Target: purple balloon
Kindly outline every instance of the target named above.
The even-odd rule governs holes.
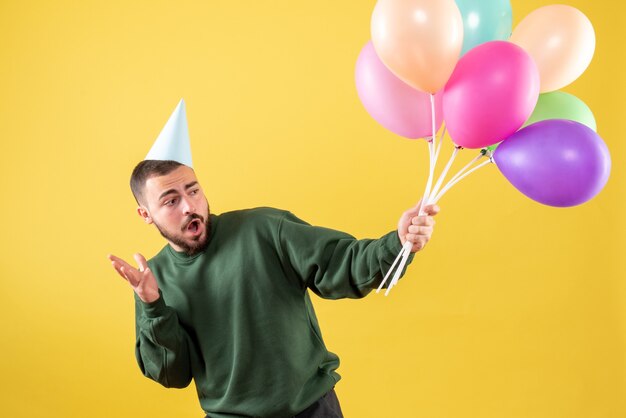
[[[429,94],[417,90],[396,77],[383,63],[377,55],[371,41],[363,47],[356,64],[355,75],[356,86],[359,98],[370,115],[385,128],[401,136],[412,139],[427,137],[432,135],[432,116],[430,98]],[[442,93],[436,93],[435,100],[436,131],[441,126],[443,117],[442,102]]]
[[[581,204],[589,200],[599,193],[607,182],[610,173],[611,163],[610,155],[606,144],[592,129],[578,122],[561,119],[552,119],[535,123],[518,131],[503,141],[494,152],[494,160],[503,175],[520,191],[528,197],[542,204],[559,207],[568,207]]]

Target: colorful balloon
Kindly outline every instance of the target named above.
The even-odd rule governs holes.
[[[394,75],[382,62],[377,56],[372,43],[368,42],[361,51],[356,64],[355,76],[358,95],[368,113],[385,128],[399,135],[412,139],[432,136],[432,116],[430,94],[419,91],[405,83]],[[442,104],[442,94],[435,94],[435,105],[436,131],[440,127],[443,119]]]
[[[595,34],[592,24],[584,14],[575,8],[567,5],[548,5],[535,10],[526,16],[514,29],[510,41],[524,48],[534,59],[539,69],[541,80],[541,93],[557,90],[573,82],[585,71],[592,59],[595,48]]]
[[[461,58],[444,90],[443,105],[444,118],[447,128],[454,143],[465,148],[483,148],[501,141],[519,129],[532,113],[539,95],[539,76],[537,68],[532,59],[521,47],[505,41],[491,41],[475,47]]]
[[[503,141],[494,153],[494,160],[499,169],[512,185],[528,197],[542,204],[559,207],[567,207],[582,204],[597,195],[605,185],[610,174],[611,162],[609,151],[603,140],[590,128],[578,122],[560,119],[537,122],[522,129]]]
[[[564,119],[576,121],[585,125],[597,132],[596,121],[589,107],[581,100],[575,96],[561,91],[554,92],[540,94],[537,104],[531,116],[525,124],[525,126],[532,124],[539,121],[551,119]]]
[[[540,94],[538,101],[532,114],[523,126],[524,127],[543,120],[556,119],[563,119],[572,120],[583,124],[595,131],[597,131],[596,121],[589,107],[581,100],[575,96],[561,91]],[[486,148],[490,151],[493,151],[499,146],[496,144]]]
[[[379,0],[374,9],[371,21],[371,32],[373,44],[380,59],[392,72],[402,80],[421,91],[432,93],[439,91],[449,78],[458,60],[463,42],[463,22],[460,11],[453,0]]]
[[[464,55],[468,51],[474,47],[489,41],[498,40],[506,40],[511,36],[512,24],[512,12],[511,5],[509,0],[456,0],[456,3],[461,13],[463,21],[463,45],[461,55]]]

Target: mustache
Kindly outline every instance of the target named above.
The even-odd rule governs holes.
[[[184,224],[181,230],[184,231],[186,230],[190,223],[196,219],[200,220],[203,224],[204,222],[204,217],[198,214],[194,214],[196,213],[189,215],[186,219]]]

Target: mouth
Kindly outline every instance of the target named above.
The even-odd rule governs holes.
[[[202,232],[202,224],[199,219],[192,219],[194,220],[190,221],[184,229],[188,232],[193,236],[199,236]]]

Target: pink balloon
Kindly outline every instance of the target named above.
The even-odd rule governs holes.
[[[508,137],[518,130],[531,115],[538,100],[540,85],[538,68],[530,55],[517,45],[504,41],[491,41],[478,46],[466,53],[459,61],[450,79],[444,89],[443,110],[447,128],[453,141],[458,145],[467,148],[483,148],[497,143]]]
[[[355,75],[357,91],[360,99],[369,114],[385,128],[401,136],[413,139],[426,137],[432,135],[432,123],[430,95],[417,90],[400,80],[384,65],[375,52],[372,42],[370,41],[363,48],[357,61]],[[435,100],[436,131],[441,125],[443,117],[441,93],[436,93]]]

